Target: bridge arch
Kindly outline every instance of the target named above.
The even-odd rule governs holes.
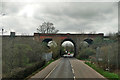
[[[52,41],[52,38],[45,38],[42,42],[49,43],[47,42]]]
[[[67,39],[62,40],[60,46],[62,46],[62,45],[65,41],[69,41],[73,43],[74,47],[74,57],[76,54],[76,45],[75,41],[70,38],[65,38]],[[61,53],[61,49],[60,52],[60,54],[62,57]]]
[[[51,38],[46,38],[41,42],[44,43],[49,49],[51,45],[56,46],[57,46],[57,43]]]
[[[83,40],[86,41],[89,45],[93,44],[93,40],[89,38],[87,38]]]

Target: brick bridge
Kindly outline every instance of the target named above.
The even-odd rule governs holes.
[[[78,52],[79,46],[80,48],[80,43],[84,41],[88,42],[90,44],[95,41],[93,40],[97,37],[99,37],[104,38],[104,34],[103,33],[95,34],[68,34],[70,33],[64,34],[46,34],[38,33],[34,33],[34,39],[41,42],[42,43],[44,41],[48,43],[50,41],[54,41],[58,44],[57,45],[61,46],[64,41],[71,41],[74,45],[75,50],[75,54],[79,53]]]

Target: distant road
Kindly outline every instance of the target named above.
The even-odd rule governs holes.
[[[60,79],[71,80],[108,80],[106,79],[101,75],[91,68],[85,64],[81,61],[77,59],[73,58],[60,58],[60,59],[54,62],[49,65],[44,69],[33,76],[32,75],[31,79],[38,78],[43,79],[44,77],[44,80],[53,80],[55,77],[55,80],[57,79],[62,80]]]

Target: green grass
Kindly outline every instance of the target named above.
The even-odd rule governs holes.
[[[91,59],[81,59],[87,61],[91,61]]]
[[[91,59],[87,58],[89,59],[82,58],[78,58],[76,59],[87,61],[91,61]]]
[[[86,64],[95,70],[102,75],[110,80],[116,80],[120,80],[120,78],[118,79],[118,74],[113,73],[106,71],[105,71],[101,68],[98,67],[94,64],[89,63],[91,62],[85,62],[85,64]]]
[[[26,64],[26,66],[31,66],[35,63],[28,63],[30,64]]]
[[[51,63],[55,61],[55,59],[54,61],[53,59],[45,63],[45,65],[36,71],[34,72],[29,76],[24,79],[24,80],[28,80],[29,78],[37,73],[46,67]],[[57,60],[57,59],[56,58],[56,60]],[[30,65],[31,65],[31,64],[30,63]]]
[[[47,62],[42,68],[43,69],[44,68],[54,61],[56,60],[51,60]]]

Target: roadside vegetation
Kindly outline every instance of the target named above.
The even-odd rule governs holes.
[[[86,64],[92,68],[105,77],[111,80],[118,80],[119,76],[118,78],[118,74],[107,71],[105,71],[101,68],[98,66],[94,64],[89,62],[85,62],[85,64]]]
[[[44,66],[43,66],[37,70],[35,71],[23,80],[27,80],[34,75],[46,67],[51,63],[55,61],[56,60],[58,59],[53,60],[55,59],[50,59],[52,60],[47,61]]]
[[[52,46],[49,48],[44,44],[43,44],[38,41],[33,40],[33,37],[26,36],[28,37],[17,37],[13,38],[9,37],[4,37],[3,40],[3,46],[2,53],[3,51],[2,58],[2,62],[3,72],[2,70],[3,74],[2,77],[5,78],[22,78],[22,79],[30,75],[34,72],[39,69],[41,69],[41,67],[44,67],[48,65],[48,62],[46,65],[46,61],[43,57],[44,53],[47,53],[52,52],[52,57],[50,61],[50,63],[54,60],[58,59],[60,57],[59,50],[60,48],[57,46]]]
[[[2,62],[3,72],[2,70],[3,74],[3,78],[24,78],[36,70],[41,67],[45,64],[45,60],[42,57],[42,52],[46,52],[46,48],[43,44],[42,46],[39,42],[33,40],[33,38],[23,37],[16,38],[4,37],[3,40],[3,46],[2,53],[3,51],[2,58]]]
[[[4,36],[2,39],[2,68],[3,66],[2,73],[2,78],[15,78],[19,79],[17,78],[23,79],[30,75],[37,70],[41,69],[48,65],[49,64],[53,61],[59,58],[59,51],[60,47],[58,46],[51,46],[49,49],[47,45],[46,47],[46,44],[41,43],[38,41],[34,40],[34,37],[32,36],[27,36],[29,35],[25,36],[26,35],[18,36],[16,37],[12,35],[13,36]],[[46,33],[44,34],[51,33],[56,33],[60,30],[55,29],[54,25],[52,25],[54,24],[49,22],[46,22],[42,23],[42,24],[38,26],[37,31],[37,32],[42,33]],[[52,58],[48,62],[43,56],[46,54],[50,52],[52,52]]]
[[[81,42],[80,46],[79,53],[77,56],[77,58],[81,60],[85,60],[85,63],[92,67],[99,72],[104,76],[108,78],[118,78],[118,75],[116,74],[120,74],[120,64],[119,60],[120,56],[119,58],[118,48],[119,44],[118,46],[118,33],[114,34],[109,34],[108,37],[104,38],[96,37],[96,40],[95,38],[92,44],[83,45]]]
[[[51,46],[49,50],[50,51],[52,51],[52,59],[54,59],[54,60],[60,57],[60,53],[59,55],[60,51],[60,46],[55,46],[57,47]]]

